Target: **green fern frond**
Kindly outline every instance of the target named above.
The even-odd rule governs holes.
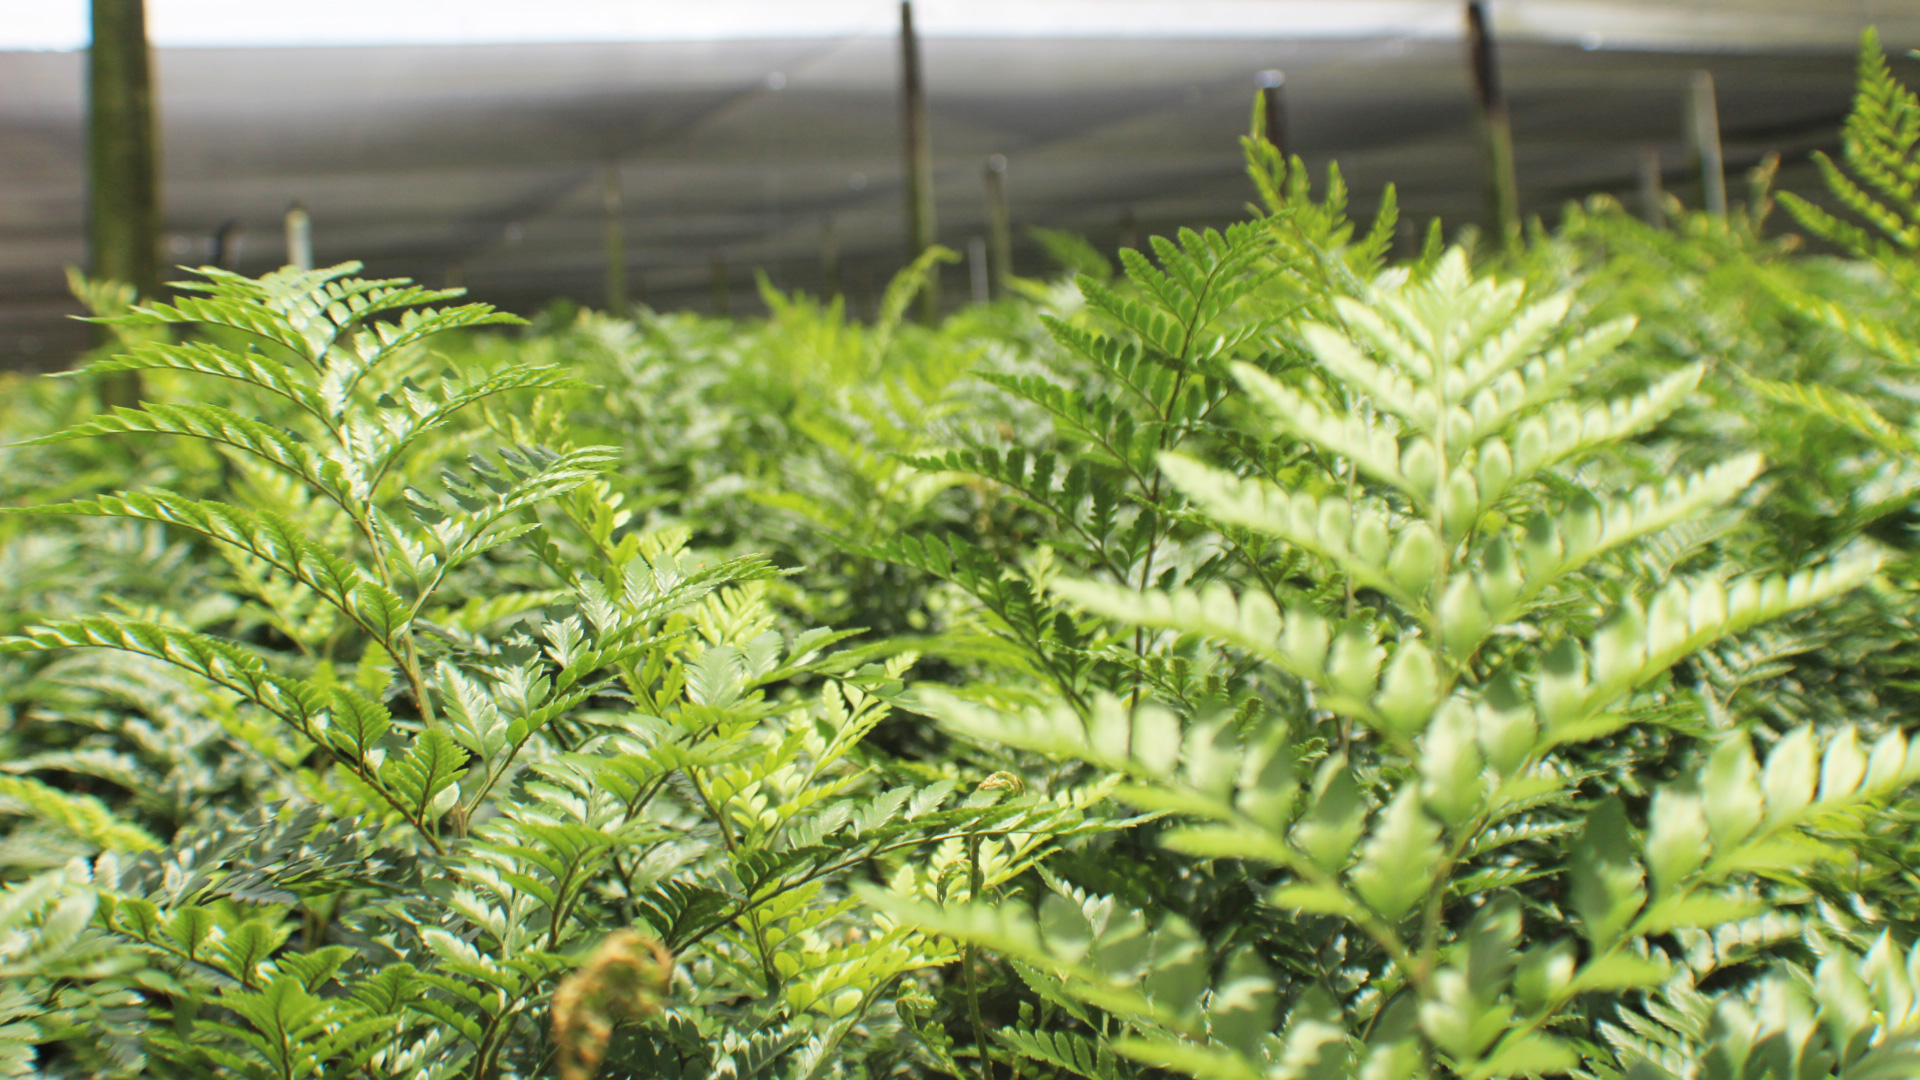
[[[1871,28],[1863,33],[1857,68],[1857,92],[1842,132],[1845,168],[1821,152],[1814,157],[1830,190],[1845,208],[1866,221],[1866,227],[1838,217],[1790,193],[1781,193],[1779,199],[1808,230],[1876,263],[1910,288],[1918,278],[1901,253],[1920,249],[1920,203],[1916,203],[1916,191],[1920,191],[1920,161],[1914,153],[1920,142],[1920,98],[1896,79],[1881,49],[1877,33]]]
[[[56,827],[97,850],[138,852],[158,848],[158,842],[143,829],[119,819],[96,797],[65,792],[41,782],[24,777],[0,776],[0,804],[6,812],[27,817]]]

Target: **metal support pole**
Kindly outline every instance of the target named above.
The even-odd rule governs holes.
[[[996,154],[986,158],[984,178],[988,218],[992,284],[994,296],[1005,296],[1012,273],[1012,245],[1009,212],[1004,181],[1007,164],[1005,156]]]
[[[622,179],[618,162],[608,166],[605,172],[603,187],[603,206],[605,218],[606,275],[607,312],[617,317],[626,317],[629,307],[624,231]]]
[[[717,318],[730,318],[729,273],[728,265],[723,255],[715,255],[711,264],[711,283],[714,313]]]
[[[1421,251],[1422,232],[1418,223],[1411,216],[1401,216],[1396,221],[1391,258],[1392,262],[1409,261],[1417,258]]]
[[[834,219],[832,215],[822,215],[820,230],[820,259],[823,297],[839,297],[842,293],[840,258]]]
[[[240,225],[237,220],[229,219],[221,224],[214,232],[211,239],[208,264],[222,269],[233,270],[237,264],[240,246]]]
[[[1640,152],[1638,166],[1638,179],[1639,199],[1644,220],[1652,227],[1661,228],[1665,226],[1665,195],[1663,183],[1663,171],[1659,151],[1653,147],[1645,147]]]
[[[934,202],[932,149],[922,75],[919,43],[914,27],[911,0],[902,0],[900,36],[901,86],[910,258],[917,258],[936,243],[937,235]],[[920,296],[921,319],[930,324],[937,321],[940,309],[938,267],[929,274]]]
[[[881,292],[876,280],[875,271],[871,265],[862,265],[857,276],[857,293],[854,299],[857,305],[856,317],[870,320],[879,318],[879,299]]]
[[[302,204],[295,202],[288,210],[285,216],[285,229],[287,252],[287,265],[302,271],[311,271],[314,267],[314,260],[311,233],[311,217]]]
[[[88,239],[91,276],[134,286],[139,300],[155,301],[160,285],[160,222],[158,180],[158,145],[153,106],[151,63],[143,0],[91,0],[91,39],[87,59],[88,131]],[[142,377],[136,370],[99,375],[94,382],[102,404],[117,407],[136,406],[143,397]],[[94,326],[95,343],[105,346],[114,340],[110,327]]]
[[[987,241],[982,237],[975,236],[968,240],[968,264],[973,302],[977,304],[987,303],[991,298],[990,275]]]
[[[1485,145],[1488,207],[1491,225],[1499,234],[1503,247],[1510,252],[1517,249],[1521,235],[1518,190],[1510,115],[1500,83],[1494,42],[1484,0],[1472,0],[1466,6],[1466,17],[1470,67]]]
[[[160,284],[160,230],[158,176],[158,145],[154,114],[150,48],[146,31],[144,0],[91,0],[91,39],[87,57],[89,137],[89,245],[92,276],[133,285],[142,300],[154,299]]]
[[[1727,192],[1715,85],[1711,71],[1695,70],[1691,77],[1689,101],[1689,119],[1690,139],[1701,177],[1702,204],[1707,213],[1724,215],[1727,211]]]
[[[1263,133],[1267,141],[1277,149],[1283,162],[1290,161],[1285,90],[1285,77],[1283,72],[1278,70],[1268,70],[1260,73],[1257,80],[1263,99],[1264,129]]]

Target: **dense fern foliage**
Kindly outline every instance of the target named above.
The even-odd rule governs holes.
[[[69,1077],[860,1078],[1281,1080],[1294,1077],[1920,1077],[1920,818],[1917,366],[1920,362],[1920,105],[1869,37],[1828,201],[1772,195],[1765,167],[1734,214],[1670,211],[1657,229],[1597,198],[1494,259],[1431,230],[1420,253],[1394,259],[1395,202],[1356,225],[1337,169],[1318,181],[1257,136],[1245,143],[1257,209],[1231,229],[1164,236],[1113,261],[1072,237],[1043,237],[1076,274],[923,327],[904,318],[939,249],[899,276],[870,325],[831,302],[764,288],[765,320],[549,312],[533,324],[352,265],[247,278],[207,267],[157,299],[75,278],[111,341],[65,378],[6,382],[0,406],[0,1075]]]

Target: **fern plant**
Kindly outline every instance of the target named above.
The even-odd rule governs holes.
[[[1763,452],[1768,464],[1763,480],[1742,500],[1742,513],[1712,516],[1664,533],[1648,551],[1649,572],[1719,561],[1754,571],[1790,569],[1825,558],[1867,539],[1887,557],[1879,582],[1819,611],[1770,624],[1698,656],[1699,687],[1722,720],[1783,732],[1823,717],[1844,716],[1869,725],[1896,723],[1912,712],[1914,599],[1911,587],[1913,469],[1800,401],[1801,389],[1828,400],[1851,398],[1894,420],[1907,414],[1899,368],[1862,350],[1856,341],[1806,313],[1812,299],[1873,322],[1897,323],[1911,306],[1883,276],[1856,260],[1806,253],[1804,235],[1781,230],[1781,216],[1768,214],[1775,161],[1753,171],[1748,205],[1729,215],[1707,215],[1670,204],[1670,226],[1649,226],[1606,196],[1567,210],[1552,235],[1537,235],[1518,267],[1537,288],[1572,291],[1581,319],[1636,315],[1640,329],[1594,373],[1597,379],[1633,387],[1694,364],[1705,369],[1698,390],[1655,430],[1614,457],[1638,481],[1650,480],[1748,450]],[[1859,891],[1835,881],[1830,896]]]
[[[137,1026],[128,1021],[139,1005],[138,984],[145,965],[92,923],[98,901],[89,881],[61,868],[9,885],[0,896],[0,1020],[0,1076],[36,1075],[36,1045],[72,1039],[85,1047],[83,1063],[104,1073],[132,1071],[142,1061]]]
[[[1914,256],[1920,245],[1920,215],[1915,200],[1920,188],[1920,160],[1915,157],[1920,138],[1920,98],[1895,78],[1874,31],[1863,34],[1858,66],[1856,98],[1843,128],[1844,166],[1821,152],[1814,157],[1831,193],[1849,217],[1836,214],[1791,193],[1780,193],[1780,201],[1805,228],[1873,267],[1910,305],[1920,294],[1920,264]],[[1807,320],[1831,329],[1888,367],[1883,376],[1908,377],[1920,362],[1920,344],[1893,319],[1881,317],[1871,308],[1818,295],[1775,280],[1774,287]],[[1916,448],[1905,415],[1885,416],[1888,404],[1878,393],[1860,394],[1820,385],[1762,381],[1755,388],[1776,401],[1810,410],[1886,451],[1911,456]]]
[[[1038,974],[1034,991],[1061,1004],[1062,1025],[1002,1036],[1011,1054],[1100,1079],[1143,1066],[1207,1077],[1525,1075],[1625,1068],[1599,1048],[1600,1023],[1629,1023],[1633,993],[1666,987],[1683,969],[1666,944],[1674,935],[1723,934],[1804,900],[1787,883],[1840,850],[1827,843],[1920,776],[1920,761],[1897,730],[1872,741],[1847,726],[1788,734],[1760,762],[1743,731],[1716,730],[1671,668],[1706,646],[1767,620],[1838,596],[1873,574],[1868,554],[1785,577],[1731,578],[1716,570],[1653,582],[1634,574],[1633,550],[1739,496],[1762,467],[1751,454],[1643,488],[1611,489],[1603,451],[1669,414],[1701,374],[1687,369],[1625,399],[1568,401],[1565,394],[1631,330],[1626,320],[1568,334],[1566,295],[1528,302],[1521,285],[1474,278],[1457,249],[1421,278],[1399,270],[1333,306],[1341,322],[1299,327],[1321,379],[1291,386],[1246,363],[1232,372],[1259,412],[1246,421],[1255,440],[1305,442],[1320,468],[1282,486],[1260,473],[1258,457],[1227,468],[1169,453],[1158,464],[1218,530],[1257,533],[1324,589],[1272,589],[1260,578],[1166,591],[1062,578],[1054,595],[1167,640],[1210,640],[1216,667],[1251,658],[1265,683],[1188,711],[1100,696],[1090,705],[995,710],[950,694],[929,703],[956,732],[1091,765],[1128,778],[1121,799],[1176,822],[1160,842],[1200,864],[1226,863],[1259,883],[1255,904],[1295,919],[1318,947],[1227,931],[1208,941],[1190,923],[1055,882],[1040,905],[892,905],[911,922],[1005,953]],[[1757,1044],[1786,1039],[1789,1060],[1826,1052],[1838,1069],[1920,1061],[1911,1020],[1833,1028],[1828,1044],[1790,1019],[1816,1010],[1804,1002],[1754,1014],[1708,1041],[1740,1071]],[[1654,761],[1672,762],[1672,779],[1650,791],[1631,778]]]
[[[0,1076],[729,1078],[962,1077],[996,1080],[1569,1075],[1583,1078],[1901,1076],[1920,1072],[1914,842],[1912,446],[1913,149],[1920,111],[1868,38],[1845,161],[1824,163],[1842,210],[1780,198],[1852,259],[1810,258],[1769,230],[1767,168],[1745,213],[1646,226],[1598,199],[1506,261],[1527,283],[1482,278],[1432,230],[1420,255],[1387,271],[1395,209],[1358,228],[1336,169],[1321,188],[1258,137],[1245,144],[1259,205],[1242,225],[1157,239],[1113,266],[1084,242],[1041,236],[1082,274],[922,329],[899,319],[935,252],[897,280],[874,325],[770,288],[764,324],[647,313],[506,332],[499,312],[348,267],[247,278],[209,269],[167,305],[77,280],[117,341],[89,370],[141,376],[145,404],[92,417],[95,378],[4,385],[0,486]]]
[[[226,806],[155,838],[89,797],[18,779],[8,791],[33,814],[104,849],[75,886],[92,906],[92,939],[142,974],[117,989],[137,1056],[106,1071],[156,1067],[173,1075],[487,1077],[540,1074],[553,1058],[645,1073],[671,1059],[674,1075],[828,1075],[899,1027],[892,995],[946,952],[907,927],[871,934],[858,926],[845,877],[994,836],[1036,834],[1016,858],[1037,858],[1056,838],[1103,827],[1075,793],[982,799],[939,777],[914,776],[861,749],[912,657],[875,665],[829,649],[845,632],[779,633],[765,593],[773,571],[759,558],[706,559],[687,550],[687,529],[637,530],[599,475],[614,459],[608,448],[511,444],[492,450],[470,407],[495,395],[570,385],[552,366],[438,370],[427,336],[506,320],[484,305],[406,310],[452,297],[402,282],[353,279],[351,265],[251,279],[207,269],[195,295],[114,316],[126,325],[198,324],[199,338],[147,341],[91,370],[160,370],[227,380],[231,398],[121,408],[41,441],[127,434],[190,437],[216,447],[236,480],[224,501],[150,490],[30,507],[33,514],[118,516],[196,537],[226,558],[231,602],[195,624],[170,613],[80,616],[31,626],[4,646],[13,653],[108,649],[179,668],[228,736],[276,770],[273,806]],[[674,963],[671,992],[655,1008],[629,1011],[644,1030],[542,1022],[547,997],[578,958],[612,930],[640,932]],[[55,1000],[20,1013],[52,1047],[35,1064],[56,1072],[99,1067]],[[95,768],[94,776],[131,785],[130,773]]]
[[[971,447],[914,459],[929,474],[970,476],[981,490],[999,493],[1012,509],[984,511],[980,526],[897,537],[874,552],[949,584],[932,606],[943,621],[932,649],[979,674],[956,690],[982,701],[1016,702],[1053,695],[1087,718],[1103,695],[1168,702],[1184,715],[1202,712],[1249,687],[1249,658],[1203,656],[1186,644],[1072,608],[1047,588],[1057,577],[1086,575],[1140,589],[1165,590],[1253,574],[1283,593],[1302,586],[1294,564],[1265,537],[1252,531],[1211,532],[1162,462],[1163,453],[1183,450],[1211,460],[1257,461],[1269,476],[1291,476],[1305,466],[1301,445],[1254,445],[1231,418],[1238,405],[1231,365],[1247,362],[1284,380],[1299,377],[1308,355],[1279,331],[1288,315],[1318,310],[1380,268],[1396,217],[1390,192],[1369,234],[1356,241],[1337,168],[1317,202],[1299,161],[1285,162],[1259,139],[1247,140],[1250,167],[1267,209],[1258,219],[1226,229],[1153,238],[1150,252],[1122,251],[1124,278],[1082,272],[1074,290],[1025,290],[1054,309],[1040,318],[1055,352],[1044,368],[1029,372],[982,371],[979,376],[1046,424],[1015,435],[977,431]],[[1166,862],[1142,830],[1074,846],[1048,865],[1073,887],[1125,895],[1136,905],[1171,910],[1202,925],[1231,925],[1247,907],[1249,885],[1232,869],[1192,871]],[[963,993],[947,1000],[968,1036],[955,1038],[958,1055],[983,1059],[997,1053],[989,1032],[1019,1016],[1009,1002],[1024,991],[1018,967],[968,962]],[[1009,771],[1037,785],[1074,784],[1076,770],[964,740],[957,749],[979,772]],[[985,1011],[974,1006],[982,997],[1001,1004]]]
[[[1178,580],[1206,580],[1233,567],[1263,566],[1263,550],[1230,542],[1204,555],[1189,550],[1188,500],[1163,472],[1158,455],[1185,447],[1233,446],[1238,436],[1222,415],[1232,389],[1228,365],[1249,361],[1272,373],[1297,364],[1297,355],[1271,338],[1276,324],[1271,294],[1312,294],[1288,275],[1299,268],[1275,243],[1291,217],[1277,217],[1215,232],[1183,231],[1176,241],[1154,237],[1158,266],[1137,250],[1121,252],[1129,284],[1119,288],[1083,274],[1077,281],[1087,309],[1082,317],[1043,320],[1070,365],[1065,383],[1043,374],[1013,375],[982,371],[981,377],[1049,419],[1054,446],[1026,439],[1005,447],[987,443],[914,460],[931,474],[967,474],[994,485],[1039,519],[1030,536],[905,535],[876,547],[875,553],[951,583],[972,600],[974,628],[1002,664],[1039,676],[1062,698],[1085,712],[1097,692],[1117,690],[1136,695],[1165,676],[1164,663],[1137,633],[1115,637],[1076,620],[1044,591],[1045,580],[1064,567],[1147,588]],[[1037,561],[1022,570],[1017,547],[1021,538],[1044,545]],[[1286,454],[1275,454],[1267,467],[1286,469]],[[1268,304],[1250,300],[1264,290]]]
[[[621,464],[607,480],[637,523],[686,526],[703,549],[761,553],[777,563],[805,568],[801,577],[774,587],[776,605],[799,622],[862,627],[871,642],[927,629],[927,577],[872,557],[864,549],[900,532],[969,522],[979,503],[956,473],[924,473],[901,460],[952,446],[958,431],[1025,427],[1029,419],[984,396],[970,370],[983,363],[1001,371],[1029,365],[1031,313],[1013,304],[961,312],[935,331],[904,318],[918,284],[948,254],[938,248],[903,270],[889,285],[873,324],[852,321],[842,300],[783,293],[762,282],[769,315],[764,323],[737,323],[685,313],[639,312],[632,322],[585,312],[558,332],[518,340],[494,337],[471,343],[488,361],[561,362],[592,386],[551,400],[551,421],[576,438],[621,446]]]

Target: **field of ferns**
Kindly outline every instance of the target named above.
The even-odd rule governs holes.
[[[765,319],[553,311],[528,324],[445,291],[333,269],[186,273],[163,300],[76,278],[106,342],[68,376],[0,380],[0,1074],[86,1078],[1245,1080],[1548,1077],[1729,1080],[1920,1077],[1920,281],[1920,108],[1868,38],[1856,105],[1818,203],[1771,192],[1766,167],[1727,215],[1671,207],[1658,228],[1597,197],[1503,251],[1431,232],[1417,256],[1393,259],[1394,210],[1351,221],[1341,183],[1246,141],[1255,216],[1226,230],[1163,236],[1117,259],[1055,236],[1067,274],[924,326],[905,317],[941,249],[902,273],[869,323],[834,302],[764,288]]]

